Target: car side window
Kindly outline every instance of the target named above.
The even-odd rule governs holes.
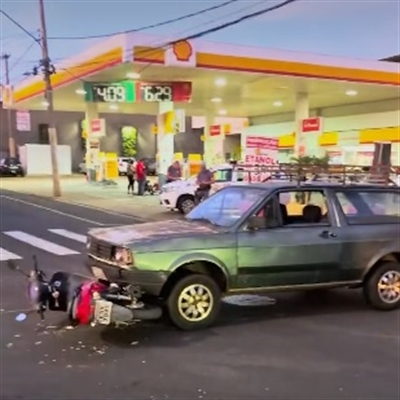
[[[400,223],[400,193],[397,191],[368,190],[364,191],[359,191],[351,190],[349,191],[341,191],[336,193],[337,199],[344,214],[350,224],[357,224],[366,222],[389,223]]]
[[[254,213],[252,217],[254,222],[255,217],[259,220],[258,226],[263,228],[290,227],[299,227],[319,225],[330,225],[327,202],[324,192],[317,190],[300,190],[282,191],[278,193],[273,197],[267,200],[265,204]]]
[[[282,221],[284,226],[292,226],[308,224],[328,225],[330,224],[328,210],[327,200],[324,192],[320,190],[299,190],[287,191],[279,192],[279,210],[281,214]]]

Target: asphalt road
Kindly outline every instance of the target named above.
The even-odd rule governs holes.
[[[276,305],[263,306],[225,305],[218,326],[203,332],[183,333],[160,323],[139,324],[127,329],[82,328],[68,329],[62,314],[48,314],[43,323],[37,315],[31,315],[23,322],[16,322],[16,315],[29,307],[25,294],[24,277],[7,269],[5,259],[11,253],[18,257],[22,268],[30,269],[32,255],[37,254],[41,267],[49,272],[58,270],[82,272],[84,245],[79,239],[92,227],[138,222],[130,217],[120,216],[31,196],[2,193],[1,202],[1,236],[2,260],[0,264],[0,336],[0,399],[266,399],[400,399],[400,312],[380,313],[367,309],[358,291],[343,291],[331,293],[325,299],[311,300],[302,294],[278,295]],[[45,251],[23,241],[27,234],[33,236],[33,244],[44,245],[37,238],[46,240]],[[48,251],[62,253],[66,255],[53,254]]]

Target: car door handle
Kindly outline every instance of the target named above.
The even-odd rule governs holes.
[[[319,235],[323,238],[336,238],[337,236],[337,234],[333,232],[329,231],[325,230],[327,231],[321,231],[323,232]]]

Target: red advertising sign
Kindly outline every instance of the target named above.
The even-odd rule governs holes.
[[[99,137],[105,136],[106,132],[105,131],[105,120],[101,118],[97,118],[99,119],[92,119],[90,122],[90,138]]]
[[[268,165],[276,163],[277,159],[278,151],[278,138],[270,138],[259,136],[247,136],[245,146],[245,163],[247,164]]]
[[[219,125],[211,125],[210,128],[210,136],[217,136],[221,134],[221,126]]]
[[[320,117],[312,117],[314,118],[309,118],[302,120],[302,132],[305,133],[318,132],[322,131],[322,118]]]

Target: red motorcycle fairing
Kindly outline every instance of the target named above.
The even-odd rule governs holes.
[[[76,323],[84,325],[88,325],[92,322],[94,313],[94,304],[93,297],[94,293],[104,291],[107,287],[107,286],[97,281],[90,281],[83,283],[77,296],[73,301],[72,310],[72,318]]]

